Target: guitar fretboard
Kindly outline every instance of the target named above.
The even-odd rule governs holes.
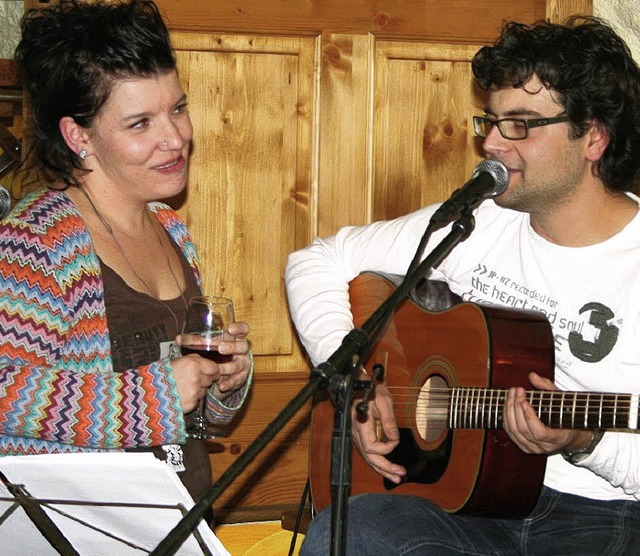
[[[552,391],[528,391],[527,399],[541,420],[548,426],[554,428],[581,429],[638,429],[639,396],[634,394]],[[471,388],[452,388],[450,392],[449,428],[468,428],[479,429],[502,428],[503,411],[507,390]]]

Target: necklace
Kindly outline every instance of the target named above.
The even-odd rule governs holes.
[[[129,268],[138,281],[142,284],[147,291],[148,297],[166,309],[171,315],[175,322],[177,332],[179,333],[181,329],[177,315],[168,304],[154,295],[153,291],[144,279],[140,276],[127,256],[125,251],[121,244],[116,237],[112,227],[104,215],[100,212],[84,187],[79,186],[79,188],[88,201],[97,217],[114,243]],[[178,280],[174,272],[162,239],[156,228],[151,220],[147,209],[146,214],[156,237],[161,245],[165,260],[178,291],[186,312],[188,307],[185,297],[185,291],[181,288]]]

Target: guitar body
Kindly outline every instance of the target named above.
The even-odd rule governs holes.
[[[539,313],[462,303],[438,312],[428,311],[411,299],[406,299],[399,307],[368,360],[367,368],[380,361],[385,367],[385,383],[394,397],[394,408],[401,431],[401,442],[390,458],[408,468],[408,478],[399,486],[392,485],[370,468],[354,446],[352,460],[352,494],[379,492],[416,495],[429,499],[447,511],[494,517],[521,517],[527,515],[536,503],[542,484],[546,462],[546,456],[524,454],[501,429],[432,428],[423,422],[420,409],[427,403],[424,392],[444,387],[508,388],[515,385],[530,387],[527,376],[531,370],[553,380],[553,339],[549,322]],[[316,395],[312,415],[310,450],[310,480],[314,506],[319,510],[330,504],[331,449],[333,426],[333,404],[327,392]],[[350,297],[356,325],[360,326],[395,289],[394,284],[377,274],[362,274],[350,283]],[[410,393],[396,400],[396,391]]]

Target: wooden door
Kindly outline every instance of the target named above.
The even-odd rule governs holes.
[[[252,327],[251,341],[256,361],[255,385],[245,415],[237,420],[227,439],[210,443],[215,477],[228,467],[306,381],[305,362],[289,320],[282,273],[289,253],[309,241],[307,200],[311,191],[314,138],[314,99],[317,95],[317,81],[314,74],[317,39],[312,37],[280,37],[174,32],[172,36],[177,53],[181,80],[188,95],[195,136],[187,195],[177,204],[199,248],[205,291],[233,297],[238,319],[249,321]],[[293,503],[301,494],[306,475],[305,440],[309,409],[297,416],[216,505],[219,519],[226,519],[225,508],[242,508],[262,516],[262,507]],[[290,447],[296,457],[288,454]]]

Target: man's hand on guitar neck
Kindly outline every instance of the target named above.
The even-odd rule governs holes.
[[[526,453],[551,455],[563,451],[575,451],[587,447],[591,442],[594,432],[590,430],[566,429],[553,429],[546,426],[538,417],[535,411],[526,400],[526,392],[524,388],[518,387],[509,389],[506,400],[504,415],[504,428],[514,443]],[[534,388],[542,390],[559,390],[553,382],[534,373],[529,373],[529,380]]]
[[[394,483],[398,484],[406,474],[405,468],[390,461],[385,457],[399,444],[399,433],[393,409],[393,401],[386,387],[382,385],[377,385],[374,394],[369,403],[369,409],[365,420],[357,415],[354,404],[352,411],[352,430],[353,440],[365,461],[377,472]]]

